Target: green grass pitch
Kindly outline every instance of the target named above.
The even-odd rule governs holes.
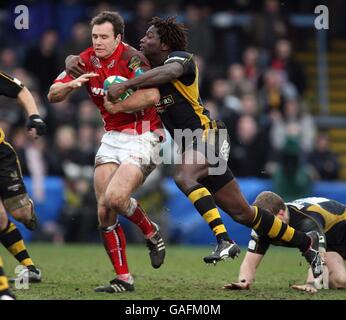
[[[155,300],[159,299],[170,300],[233,300],[304,299],[319,299],[346,300],[346,290],[323,290],[314,295],[308,293],[295,291],[289,288],[290,284],[303,283],[306,277],[307,265],[297,250],[292,249],[272,247],[257,272],[256,282],[250,291],[226,291],[222,289],[223,284],[236,279],[241,261],[247,248],[243,248],[240,258],[219,263],[216,267],[205,265],[202,259],[204,255],[208,254],[212,251],[213,247],[177,246],[168,246],[166,260],[159,270],[151,267],[147,250],[144,245],[127,245],[128,260],[131,271],[135,278],[135,292],[119,294],[93,293],[93,287],[106,283],[114,277],[113,269],[101,244],[75,245],[70,244],[61,246],[46,244],[39,244],[33,243],[28,246],[29,251],[36,264],[43,271],[43,281],[39,284],[31,284],[29,290],[13,290],[19,299],[47,299],[98,300],[106,299],[127,300],[136,299]],[[14,269],[17,264],[15,259],[2,247],[0,253],[4,260],[6,273],[10,276],[14,276]]]

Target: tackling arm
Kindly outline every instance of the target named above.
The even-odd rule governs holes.
[[[104,106],[109,113],[114,114],[120,112],[134,112],[145,109],[151,107],[159,102],[160,98],[160,94],[158,89],[154,88],[149,88],[151,89],[146,89],[138,90],[125,100],[117,102],[118,103],[113,103],[106,98],[105,98],[104,102]]]
[[[121,83],[113,84],[109,87],[109,94],[110,100],[115,100],[123,93],[129,89],[136,89],[157,87],[158,86],[169,82],[180,77],[183,73],[184,70],[182,65],[177,62],[171,62],[173,63],[168,63],[162,66],[156,67],[136,77]]]

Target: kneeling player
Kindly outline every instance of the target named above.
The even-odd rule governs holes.
[[[324,198],[307,198],[299,199],[289,203],[284,203],[283,199],[275,193],[266,191],[258,195],[254,204],[266,209],[286,223],[298,230],[305,232],[316,231],[320,233],[320,240],[319,245],[321,254],[324,258],[326,266],[322,276],[324,287],[337,288],[346,288],[346,270],[343,259],[346,259],[346,206],[336,201]],[[255,278],[256,271],[260,263],[270,244],[278,245],[285,245],[279,241],[264,236],[260,236],[254,231],[252,231],[247,253],[241,265],[238,280],[239,281],[224,285],[224,288],[234,290],[249,289]],[[293,288],[304,291],[313,292],[317,291],[316,283],[309,268],[306,284],[302,285],[294,285]]]

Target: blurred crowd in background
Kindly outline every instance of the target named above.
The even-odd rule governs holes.
[[[313,35],[314,30],[297,30],[288,22],[287,14],[293,12],[300,13],[313,12],[316,1],[282,1],[273,0],[257,1],[177,1],[173,2],[148,0],[134,1],[91,1],[64,0],[60,1],[20,1],[29,6],[30,18],[30,30],[17,30],[13,27],[14,7],[0,6],[0,70],[10,74],[19,79],[30,89],[48,126],[48,134],[43,138],[34,142],[29,139],[24,126],[25,116],[14,101],[0,96],[0,125],[17,152],[25,175],[33,179],[33,198],[37,201],[43,201],[45,195],[42,181],[45,176],[61,176],[65,182],[66,205],[60,216],[58,224],[65,241],[91,241],[97,238],[96,204],[92,186],[94,158],[103,133],[103,124],[97,109],[88,97],[86,90],[82,89],[63,102],[50,105],[46,98],[50,85],[64,68],[64,61],[67,55],[79,53],[91,45],[89,20],[102,10],[120,11],[126,21],[125,41],[137,48],[152,16],[176,15],[188,27],[189,45],[188,50],[194,54],[200,71],[200,95],[206,107],[215,119],[222,119],[228,128],[232,143],[229,164],[236,177],[255,177],[272,179],[274,188],[287,200],[308,195],[315,180],[338,180],[340,164],[337,155],[330,150],[328,136],[318,129],[311,113],[312,107],[304,98],[308,80],[303,67],[294,57],[295,50],[304,50],[306,37]],[[165,194],[162,182],[171,172],[171,165],[162,165],[152,175],[137,196],[141,199],[143,205],[154,217],[164,210]],[[238,14],[240,22],[230,24],[225,14],[230,12]],[[342,33],[345,27],[334,32]]]

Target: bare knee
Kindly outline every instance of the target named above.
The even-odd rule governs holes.
[[[102,205],[98,205],[98,215],[99,225],[102,227],[108,227],[115,224],[117,219],[117,215],[116,214],[111,212],[106,206]]]
[[[343,258],[338,253],[333,251],[328,251],[330,252],[326,252],[326,261],[329,272],[329,284],[331,288],[337,289],[346,288],[346,271]]]
[[[337,289],[346,289],[346,277],[336,277],[330,276],[330,278],[329,282],[330,288]]]
[[[33,208],[31,203],[29,203],[29,204],[15,210],[11,211],[11,214],[15,220],[16,220],[23,223],[29,223],[32,218],[32,212]]]
[[[251,220],[245,210],[243,211],[235,210],[237,211],[233,211],[231,216],[236,223],[237,221],[237,223],[250,226],[251,224]]]
[[[236,207],[232,206],[232,208],[226,208],[223,206],[220,207],[236,222],[249,227],[252,227],[252,223],[254,218],[254,214],[252,210],[251,206],[238,206]]]
[[[125,195],[117,193],[110,192],[105,194],[105,205],[106,207],[115,211],[118,213],[121,213],[126,212],[127,208],[128,208],[130,199]]]
[[[4,210],[0,209],[0,232],[1,232],[6,229],[6,228],[8,224],[8,218],[6,212]]]
[[[174,177],[175,182],[179,189],[185,192],[187,191],[198,184],[196,177],[195,177],[190,174],[183,171],[180,172],[175,174]]]
[[[7,212],[10,213],[13,218],[20,222],[25,223],[29,223],[31,220],[33,216],[34,210],[33,202],[29,197],[27,193],[23,193],[13,197],[5,199],[3,202],[4,207]]]

